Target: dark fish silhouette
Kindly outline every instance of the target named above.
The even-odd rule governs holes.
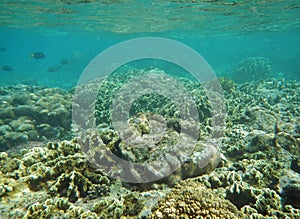
[[[32,58],[38,59],[42,59],[45,58],[45,54],[41,52],[35,52],[30,55]]]
[[[60,62],[61,65],[68,65],[69,63],[70,62],[66,59],[62,59]]]
[[[56,72],[60,70],[61,66],[52,66],[54,67],[49,67],[47,71],[50,72]]]
[[[7,49],[3,47],[1,47],[0,50],[0,52],[4,52],[8,50]]]
[[[12,71],[13,69],[11,66],[5,65],[4,66],[3,65],[1,69],[4,71]]]

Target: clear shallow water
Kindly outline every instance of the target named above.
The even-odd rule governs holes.
[[[269,76],[277,79],[263,80],[238,86],[225,78],[220,79],[225,95],[228,112],[225,137],[221,149],[223,161],[219,163],[219,154],[217,150],[211,150],[216,159],[214,165],[220,164],[211,175],[204,175],[194,186],[190,184],[182,189],[190,192],[192,200],[201,197],[198,188],[210,184],[214,187],[217,181],[224,183],[216,186],[216,190],[220,189],[222,198],[231,201],[236,207],[249,206],[240,212],[251,214],[257,211],[266,217],[296,215],[299,209],[299,179],[299,82],[283,79],[300,79],[300,4],[296,1],[218,1],[214,0],[168,1],[91,1],[87,0],[21,1],[2,0],[0,4],[0,151],[8,151],[0,156],[0,200],[0,218],[20,218],[26,214],[28,218],[39,218],[43,215],[59,215],[77,213],[72,208],[74,201],[80,212],[95,214],[95,218],[111,218],[112,212],[102,212],[101,208],[92,213],[87,210],[93,206],[90,199],[107,200],[107,203],[119,203],[126,196],[124,188],[112,182],[106,185],[97,182],[95,188],[87,188],[79,197],[74,197],[84,183],[94,179],[94,169],[81,165],[77,143],[48,144],[45,148],[47,142],[74,138],[74,119],[83,120],[84,128],[91,123],[91,116],[85,114],[90,108],[91,93],[87,93],[92,86],[77,92],[79,104],[74,103],[73,92],[36,86],[5,86],[18,84],[37,85],[69,89],[74,87],[86,66],[101,52],[117,43],[130,39],[153,36],[177,40],[193,48],[205,58],[219,77],[225,76],[235,81],[235,72],[246,73],[247,67],[237,72],[242,60],[270,60],[272,71]],[[131,77],[151,72],[146,69],[157,67],[172,75],[181,75],[183,70],[167,62],[148,60],[138,60],[121,69],[142,68],[136,71],[126,71],[113,75],[112,81],[107,81],[100,92],[93,112],[102,130],[106,148],[111,148],[127,159],[128,155],[133,162],[146,158],[148,154],[142,150],[133,156],[118,145],[127,146],[127,142],[108,146],[106,137],[113,133],[119,143],[120,135],[115,131],[117,127],[107,127],[102,121],[109,123],[111,106],[118,88],[126,84]],[[131,109],[132,117],[124,122],[142,129],[135,140],[141,140],[141,136],[149,136],[147,122],[151,119],[147,113],[134,117],[136,113],[156,110],[162,114],[174,113],[170,104],[160,110],[158,98],[148,101],[146,95],[134,103]],[[210,105],[198,84],[181,78],[182,83],[194,91],[201,117],[201,137],[206,138],[214,131],[210,124],[211,114]],[[213,157],[202,156],[202,147],[187,161],[193,165],[201,164],[199,169],[170,177],[170,182],[202,173],[202,163]],[[154,185],[155,190],[137,194],[142,198],[136,201],[150,208],[144,211],[150,213],[151,206],[143,198],[151,199],[152,205],[163,194],[169,193],[171,189]],[[56,196],[65,197],[71,209],[53,209],[46,198],[55,201]],[[83,145],[93,139],[93,132],[80,144],[83,149],[86,145],[93,155],[93,142]],[[159,133],[165,133],[159,116],[156,123],[158,135],[152,139],[159,139]],[[89,108],[74,114],[70,111],[80,105],[80,101]],[[31,171],[24,168],[5,165],[13,163],[20,164],[24,159]],[[160,141],[155,151],[163,156],[164,142]],[[166,82],[162,80],[156,82],[150,78],[145,84],[150,86]],[[171,133],[179,134],[177,123],[171,123]],[[178,88],[163,84],[157,91],[162,87],[169,89],[173,95]],[[137,92],[134,86],[128,86],[124,93],[132,96],[131,89]],[[250,71],[260,80],[261,68]],[[12,180],[16,168],[21,171],[20,178]],[[118,207],[113,206],[106,209],[125,209],[125,202]],[[128,102],[122,93],[118,96],[124,105]],[[33,152],[20,149],[42,146]],[[223,112],[220,104],[212,103],[215,107]],[[247,81],[253,77],[248,74],[242,78]],[[50,175],[45,174],[39,170],[49,170]],[[169,211],[153,212],[159,215]],[[34,213],[41,214],[35,217],[28,216]],[[209,195],[208,188],[204,188],[204,193]],[[109,188],[111,193],[101,194]],[[170,135],[170,142],[177,139]],[[22,157],[18,154],[13,154],[22,150]],[[131,216],[142,213],[134,211]],[[116,193],[121,198],[116,202]],[[190,210],[188,205],[187,212],[198,212]],[[32,173],[32,181],[27,180]],[[253,195],[249,189],[255,189]],[[207,209],[213,209],[211,204]]]
[[[2,84],[12,84],[19,80],[21,82],[25,80],[48,86],[71,87],[76,84],[78,78],[87,64],[98,54],[116,43],[129,39],[146,36],[168,37],[185,43],[201,54],[213,68],[218,76],[231,74],[243,59],[253,56],[263,56],[269,58],[273,65],[273,75],[299,79],[300,59],[300,4],[294,1],[170,1],[162,3],[158,1],[68,1],[1,1],[0,6],[0,47],[5,49],[0,51],[0,65],[13,67],[10,71],[1,70],[0,78]],[[37,51],[43,52],[46,57],[39,60],[31,58],[30,54]],[[69,64],[61,66],[61,59],[67,59]]]
[[[34,29],[21,29],[1,27],[0,47],[5,49],[5,51],[0,51],[0,65],[3,66],[7,65],[12,67],[11,71],[0,71],[1,85],[10,84],[14,84],[18,81],[24,83],[36,80],[39,85],[54,86],[69,88],[75,85],[82,72],[89,62],[97,55],[104,50],[123,40],[141,36],[136,34],[117,36],[113,33],[106,33],[98,36],[94,33],[89,33],[83,34],[69,31],[62,35],[54,32],[53,34],[46,34]],[[300,50],[299,46],[300,38],[299,32],[294,30],[274,33],[263,33],[240,35],[233,35],[195,38],[177,39],[194,49],[204,57],[212,67],[218,76],[230,76],[237,68],[239,63],[246,58],[254,56],[261,56],[269,58],[272,63],[274,77],[281,76],[288,78],[299,79],[300,63]],[[35,59],[29,56],[36,51],[42,52],[46,55],[44,59]],[[50,68],[60,67],[57,71],[49,71]],[[60,64],[63,59],[69,62],[65,65]]]
[[[1,2],[1,23],[9,27],[26,28],[41,28],[45,27],[56,28],[58,32],[73,31],[75,27],[77,30],[93,32],[105,31],[123,34],[150,33],[160,33],[164,32],[170,36],[178,35],[178,37],[197,36],[226,35],[226,32],[243,33],[262,31],[278,31],[297,28],[299,27],[299,4],[297,1],[263,0],[254,1],[248,0],[240,1],[224,0],[226,1],[204,0],[182,0],[160,1],[156,0],[152,1],[146,0],[141,1],[133,0],[70,0],[38,1],[5,0]],[[42,31],[51,33],[53,31],[44,29]]]

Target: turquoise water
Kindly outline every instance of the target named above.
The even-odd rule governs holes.
[[[27,79],[36,80],[39,85],[55,87],[69,88],[75,85],[85,67],[94,57],[106,49],[122,41],[142,36],[138,33],[134,34],[117,36],[113,33],[97,34],[88,32],[80,33],[67,31],[62,34],[54,32],[51,34],[45,34],[34,29],[30,30],[13,28],[2,26],[0,29],[1,33],[0,44],[2,48],[6,48],[6,51],[0,51],[0,58],[1,66],[8,65],[14,68],[10,71],[1,71],[1,85],[13,84],[18,80],[22,81]],[[280,32],[267,32],[238,35],[232,35],[229,31],[226,36],[210,36],[195,38],[188,38],[180,39],[175,36],[170,38],[184,43],[194,49],[205,58],[212,67],[218,76],[230,75],[237,67],[240,62],[248,57],[257,56],[261,56],[269,58],[272,62],[274,77],[282,76],[281,71],[284,77],[291,78],[299,80],[300,61],[300,35],[298,30],[287,30]],[[29,56],[36,51],[40,51],[45,54],[45,58],[38,60]],[[60,66],[62,67],[57,72],[48,72],[48,68]],[[69,64],[61,66],[61,63],[62,58],[68,60]],[[47,27],[43,27],[50,31]],[[164,37],[164,33],[160,36]]]
[[[163,3],[155,1],[55,1],[50,3],[43,1],[1,1],[0,22],[0,49],[0,66],[10,66],[13,70],[7,71],[2,69],[0,73],[1,84],[32,83],[53,87],[69,88],[75,85],[83,70],[92,59],[101,52],[119,42],[130,39],[149,36],[164,37],[180,41],[194,49],[204,57],[212,67],[218,76],[231,75],[235,70],[240,62],[249,57],[258,56],[269,58],[272,64],[273,77],[282,76],[299,80],[300,58],[300,36],[299,32],[300,18],[299,5],[294,1],[240,1],[171,1]],[[42,52],[46,55],[44,59],[34,59],[29,56],[35,52]],[[68,60],[68,64],[62,66],[60,63],[62,59]]]
[[[0,219],[8,218],[186,218],[300,218],[300,110],[300,2],[291,0],[172,0],[168,1],[132,0],[1,0],[0,5]],[[116,67],[124,59],[146,51],[153,55],[147,58],[138,58]],[[154,59],[153,54],[164,54],[165,60]],[[141,47],[125,47],[133,42]],[[111,73],[108,78],[93,78]]]

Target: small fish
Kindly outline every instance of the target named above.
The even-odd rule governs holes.
[[[56,72],[60,70],[61,66],[52,66],[54,67],[49,67],[47,71],[50,72]]]
[[[6,52],[8,50],[6,48],[2,47],[0,48],[0,52]]]
[[[4,71],[12,71],[13,69],[11,66],[5,65],[4,66],[3,65],[1,69]]]
[[[32,58],[38,59],[42,59],[45,58],[45,54],[41,52],[35,52],[30,55]]]
[[[66,59],[62,59],[60,62],[61,65],[68,65],[69,63],[70,62]]]

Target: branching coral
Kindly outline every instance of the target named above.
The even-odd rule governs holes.
[[[250,57],[240,63],[238,68],[234,74],[234,78],[239,82],[246,82],[260,80],[268,78],[271,75],[272,71],[271,63],[269,59],[264,57]]]

